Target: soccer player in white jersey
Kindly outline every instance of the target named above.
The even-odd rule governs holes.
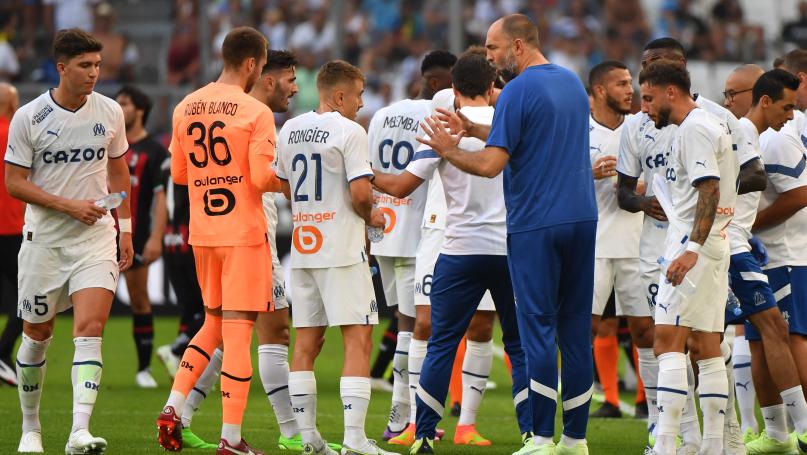
[[[415,255],[420,238],[420,229],[426,198],[426,188],[422,186],[406,197],[398,198],[381,193],[375,193],[374,200],[376,206],[387,218],[384,239],[371,245],[371,254],[376,257],[388,306],[397,307],[398,327],[397,341],[392,366],[394,381],[388,423],[382,438],[386,441],[401,434],[409,423],[410,405],[408,358],[416,314],[414,296]],[[381,109],[374,114],[368,129],[369,150],[373,169],[395,175],[402,173],[413,157],[418,144],[416,138],[420,122],[431,113],[431,100],[436,91],[449,87],[451,83],[450,70],[457,58],[448,51],[436,50],[426,55],[421,65],[421,88],[418,98],[401,100]]]
[[[612,291],[616,294],[616,316],[627,316],[632,338],[638,349],[651,349],[653,341],[652,321],[649,308],[637,283],[641,281],[639,266],[639,242],[642,226],[642,215],[621,210],[618,206],[616,188],[616,165],[622,128],[630,111],[633,92],[631,73],[623,63],[615,61],[606,61],[594,66],[589,75],[589,84],[593,98],[589,127],[590,141],[590,151],[599,215],[595,253],[594,301],[592,306],[593,324],[595,331]],[[620,416],[616,376],[606,379],[601,372],[600,377],[607,400],[592,416]],[[618,356],[618,346],[613,343],[613,359]],[[599,340],[595,337],[595,351]],[[617,372],[615,367],[605,370]]]
[[[788,325],[782,313],[790,310],[791,299],[780,298],[783,306],[781,312],[767,278],[760,269],[760,265],[751,254],[748,244],[761,196],[760,191],[739,196],[729,233],[732,250],[730,274],[732,288],[742,305],[743,313],[749,313],[746,323],[746,336],[750,342],[751,366],[766,430],[757,438],[746,443],[749,454],[775,453],[796,453],[797,434],[787,434],[786,415],[791,417],[799,434],[805,431],[807,408],[796,365],[806,359],[795,360],[788,343]],[[762,69],[750,64],[737,69],[726,82],[726,92],[740,90],[734,84],[738,71],[753,75],[746,82],[752,86],[753,92],[749,101],[734,96],[729,104],[735,113],[746,112],[740,123],[755,148],[760,151],[759,135],[767,130],[778,131],[792,118],[799,78],[782,69],[761,73]],[[791,338],[796,339],[800,337],[797,331]],[[776,364],[775,375],[770,370]],[[782,179],[774,174],[772,180]],[[760,308],[764,310],[751,312]]]
[[[661,199],[671,201],[666,210],[670,223],[665,244],[663,272],[660,277],[655,316],[655,349],[659,362],[658,396],[659,430],[654,451],[661,455],[676,454],[676,440],[682,410],[686,404],[687,382],[685,348],[690,346],[692,359],[698,363],[699,402],[704,416],[703,441],[700,453],[723,453],[723,426],[729,389],[720,344],[724,323],[725,304],[728,286],[729,246],[724,231],[730,222],[736,198],[735,184],[739,169],[732,148],[732,141],[727,127],[716,117],[697,107],[690,94],[689,74],[679,63],[660,61],[649,64],[640,75],[643,112],[647,113],[659,129],[672,122],[680,126],[674,136],[665,178],[661,185],[666,193]],[[654,186],[661,179],[654,176]]]
[[[345,353],[340,388],[344,411],[343,454],[388,454],[365,437],[364,424],[371,392],[369,374],[372,326],[378,323],[378,312],[365,250],[365,225],[384,227],[382,212],[372,210],[372,193],[367,136],[362,127],[354,121],[364,88],[364,77],[359,69],[343,61],[336,60],[323,64],[317,76],[320,104],[317,110],[303,114],[286,122],[280,132],[278,144],[277,174],[283,180],[283,192],[291,199],[294,225],[293,238],[291,284],[295,302],[291,312],[296,335],[288,386],[292,405],[302,438],[305,453],[334,454],[316,430],[316,381],[313,370],[314,362],[320,351],[325,330],[329,326],[339,326],[342,333]]]
[[[666,173],[670,148],[677,126],[672,123],[658,130],[646,114],[641,113],[626,121],[620,147],[620,156],[617,163],[619,204],[622,209],[635,212],[641,210],[646,213],[640,246],[640,266],[648,304],[655,306],[658,289],[657,279],[660,269],[657,259],[664,253],[664,240],[666,236],[667,222],[664,212],[655,197],[652,186],[653,175]],[[738,159],[748,163],[739,170],[739,193],[758,191],[764,186],[764,174],[759,171],[760,162],[748,159],[754,155],[734,115],[716,103],[696,94],[694,98],[697,106],[716,116],[728,126]],[[695,379],[693,370],[688,359],[687,366],[689,381],[687,405],[681,419],[681,431],[685,449],[681,452],[696,453],[701,445],[697,411],[694,400]],[[642,67],[658,60],[668,60],[686,67],[685,52],[682,45],[673,38],[659,38],[646,44],[642,57]],[[729,391],[724,430],[725,441],[724,445],[727,455],[744,453],[742,436],[734,405],[733,386]],[[652,446],[657,412],[654,405],[658,367],[651,360],[653,352],[640,350],[638,355],[653,367],[640,372],[648,395],[650,442]],[[635,192],[638,177],[643,173],[647,185],[646,193],[643,197]],[[731,349],[724,339],[720,346],[726,364],[731,360]],[[734,383],[731,369],[727,369],[728,383]]]
[[[54,41],[53,50],[60,81],[57,88],[49,90],[18,110],[11,123],[6,160],[6,184],[9,194],[27,203],[23,245],[19,255],[19,315],[24,321],[24,334],[17,356],[18,389],[22,411],[22,436],[18,450],[22,452],[43,452],[39,408],[44,380],[47,348],[51,341],[56,315],[72,306],[74,311],[73,329],[75,349],[72,370],[73,396],[73,422],[65,454],[104,453],[107,441],[88,432],[89,422],[99,390],[102,371],[102,332],[108,317],[119,274],[131,265],[133,257],[130,210],[126,199],[118,209],[120,232],[120,260],[116,259],[115,223],[110,213],[94,203],[111,192],[130,191],[128,164],[120,159],[128,149],[122,110],[116,102],[93,91],[101,66],[101,43],[81,29],[59,31]]]

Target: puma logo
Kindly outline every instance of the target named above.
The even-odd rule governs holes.
[[[669,303],[668,305],[664,305],[659,303],[656,305],[661,308],[665,311],[665,314],[669,312],[668,311]]]
[[[700,165],[704,167],[705,169],[706,165],[706,161],[705,160],[703,161],[695,161],[696,166],[697,165]]]
[[[479,393],[480,395],[484,393],[484,390],[482,389],[477,388],[473,386],[470,386],[470,389],[475,391]]]
[[[648,134],[645,134],[644,138],[649,139],[654,142],[655,142],[655,138],[652,136]]]
[[[658,411],[659,413],[664,412],[664,407],[662,406],[658,406]]]
[[[749,385],[751,381],[744,382],[746,383],[736,382],[735,385],[737,387],[741,387],[748,391],[748,385]]]
[[[47,130],[46,133],[47,134],[53,135],[58,138],[59,138],[59,136],[58,132],[54,132],[50,130]]]

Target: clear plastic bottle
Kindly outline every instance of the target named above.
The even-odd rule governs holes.
[[[728,310],[730,310],[735,317],[739,317],[742,313],[741,303],[733,292],[731,288],[728,289],[728,294],[726,306]]]
[[[684,297],[689,297],[695,293],[696,287],[694,283],[690,280],[688,276],[685,276],[681,283],[677,286],[675,286],[675,290]],[[657,261],[661,268],[662,273],[666,276],[671,261],[670,261],[662,256],[657,259]]]
[[[372,226],[367,225],[367,232],[368,238],[371,242],[376,243],[381,241],[384,237],[384,228]]]
[[[103,208],[107,210],[111,210],[116,208],[120,206],[127,196],[126,191],[122,191],[118,193],[111,193],[104,197],[95,201],[95,205],[99,207]]]

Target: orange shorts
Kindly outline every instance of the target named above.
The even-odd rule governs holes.
[[[260,245],[250,246],[221,246],[217,247],[193,246],[197,275],[205,306],[212,309],[219,308],[226,311],[253,311],[260,312],[273,311],[272,296],[272,261],[268,242]]]

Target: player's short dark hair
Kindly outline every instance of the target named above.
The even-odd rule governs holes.
[[[65,62],[73,58],[86,53],[95,52],[100,52],[103,48],[102,43],[95,38],[89,33],[78,28],[71,28],[58,31],[56,35],[53,44],[53,56],[56,62]]]
[[[226,35],[222,45],[222,57],[225,68],[233,69],[237,68],[246,60],[250,58],[255,58],[257,62],[263,57],[267,55],[268,47],[268,42],[264,35],[252,27],[243,26],[234,28]]]
[[[690,75],[686,68],[681,64],[669,61],[659,60],[651,63],[641,71],[639,78],[639,83],[657,86],[666,86],[673,85],[690,94],[691,84]]]
[[[496,69],[487,61],[486,57],[475,53],[466,53],[459,58],[451,70],[453,87],[462,95],[471,98],[484,95],[487,93],[496,77]]]
[[[796,74],[802,72],[807,73],[807,50],[797,49],[789,52],[784,56],[784,68],[790,72]]]
[[[784,58],[785,57],[777,57],[773,60],[772,65],[772,67],[775,68],[779,68],[783,66],[785,61]]]
[[[800,79],[792,73],[782,69],[773,69],[762,74],[754,85],[752,92],[752,105],[756,106],[763,96],[767,96],[774,102],[781,100],[784,96],[784,89],[797,90],[800,84]]]
[[[447,70],[451,70],[458,58],[451,52],[444,50],[435,50],[428,53],[424,58],[421,64],[421,75],[434,68],[442,68]]]
[[[329,88],[341,83],[357,80],[364,82],[365,78],[361,70],[348,62],[341,60],[331,60],[322,65],[317,75],[316,84],[318,90]]]
[[[684,58],[686,57],[686,53],[685,49],[681,43],[675,39],[670,37],[663,37],[651,41],[645,45],[643,51],[654,50],[669,50],[678,53]]]
[[[285,50],[273,50],[269,49],[267,57],[267,62],[262,69],[262,74],[272,71],[288,69],[297,65],[298,61],[295,55],[291,51]]]
[[[601,84],[606,75],[613,70],[618,69],[626,70],[629,68],[624,63],[614,60],[606,60],[594,66],[589,73],[589,87]]]
[[[512,39],[520,39],[534,48],[539,48],[539,33],[538,28],[534,22],[527,16],[523,14],[512,14],[502,18],[502,30]]]
[[[152,101],[148,95],[138,88],[132,85],[123,85],[114,97],[116,98],[122,95],[129,97],[129,98],[136,109],[143,111],[143,123],[145,126],[152,107]]]

